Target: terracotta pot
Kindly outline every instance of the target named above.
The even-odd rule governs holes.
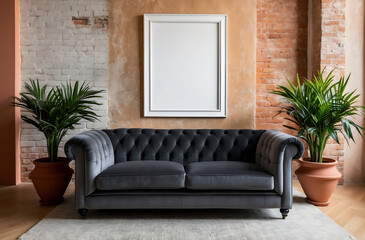
[[[337,170],[336,166],[339,162],[336,160],[327,158],[323,158],[323,163],[319,163],[311,162],[309,158],[305,158],[304,161],[299,159],[300,168],[297,170],[295,172],[304,191],[307,197],[306,201],[314,205],[319,206],[327,206],[329,203],[329,199],[333,192],[337,184],[338,180],[343,175]]]
[[[49,162],[49,158],[42,158],[34,160],[35,167],[33,171],[29,174],[30,179],[32,180],[35,188],[40,198],[41,198],[40,203],[43,205],[55,205],[61,203],[63,200],[63,195],[71,179],[72,175],[74,171],[69,166],[70,160],[63,157],[59,157],[56,162]]]

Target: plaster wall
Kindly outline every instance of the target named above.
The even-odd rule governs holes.
[[[351,73],[351,77],[349,83],[349,90],[353,90],[357,89],[357,93],[361,95],[358,105],[364,105],[364,99],[365,95],[364,86],[364,19],[364,9],[365,7],[364,0],[358,0],[354,1],[347,1],[346,8],[346,41],[345,45],[346,59],[346,75]],[[344,161],[345,165],[344,170],[345,183],[354,183],[365,182],[365,149],[364,151],[365,143],[359,133],[355,133],[355,142],[351,141],[349,145],[345,144],[345,157]],[[364,126],[364,119],[361,117],[356,119],[357,124]]]
[[[1,34],[0,43],[0,74],[1,78],[0,85],[0,130],[1,134],[0,139],[0,151],[2,155],[1,159],[0,176],[0,185],[10,185],[17,184],[20,180],[20,148],[19,109],[10,106],[10,103],[15,95],[19,93],[19,77],[20,73],[19,64],[19,0],[2,0],[0,3],[0,30]]]
[[[111,0],[109,4],[109,92],[109,128],[132,127],[155,128],[255,128],[255,65],[256,33],[256,1],[248,0],[139,0],[127,0],[123,1]],[[228,14],[228,20],[228,102],[228,113],[226,118],[144,118],[142,113],[143,91],[143,15],[148,13],[171,14]],[[190,97],[187,92],[186,98]]]

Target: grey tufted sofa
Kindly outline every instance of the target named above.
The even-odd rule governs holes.
[[[280,208],[283,218],[287,216],[292,204],[292,160],[301,157],[304,149],[301,141],[290,135],[274,130],[234,130],[210,129],[190,130],[176,129],[172,130],[150,129],[117,129],[113,130],[95,130],[84,132],[73,137],[65,144],[65,154],[71,159],[75,159],[76,169],[76,206],[81,216],[85,217],[88,209],[147,209],[156,208],[183,209],[206,208],[238,208],[242,209],[263,208]]]

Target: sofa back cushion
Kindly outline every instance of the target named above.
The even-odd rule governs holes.
[[[190,130],[178,129],[169,130],[163,129],[133,129],[121,128],[112,130],[103,130],[110,138],[113,145],[115,159],[115,163],[127,161],[150,160],[161,160],[178,162],[185,165],[192,162],[209,161],[234,161],[255,162],[256,147],[260,137],[265,130],[242,130],[202,129],[198,130],[188,129]]]

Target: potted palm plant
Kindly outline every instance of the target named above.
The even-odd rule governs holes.
[[[338,161],[334,159],[324,158],[323,153],[328,140],[332,138],[339,144],[339,134],[343,135],[348,144],[349,139],[354,140],[352,129],[356,129],[360,135],[363,128],[354,122],[354,117],[358,116],[362,114],[361,107],[355,105],[359,96],[356,91],[348,92],[345,91],[350,77],[340,77],[339,81],[334,81],[333,70],[324,77],[324,70],[315,75],[312,80],[304,79],[302,83],[297,75],[297,86],[288,81],[289,86],[278,86],[279,89],[271,92],[285,98],[288,104],[282,107],[278,114],[283,113],[289,116],[287,120],[291,122],[291,126],[283,125],[290,129],[297,131],[297,136],[302,139],[307,143],[309,149],[310,157],[299,160],[300,168],[295,172],[307,197],[306,201],[318,206],[325,206],[329,204],[329,199],[333,192],[341,175],[336,166]]]
[[[34,160],[35,168],[29,175],[41,200],[39,201],[44,205],[50,205],[57,204],[63,201],[63,195],[72,177],[73,171],[69,166],[70,159],[62,157],[58,157],[58,148],[61,141],[69,129],[74,129],[75,125],[79,124],[81,120],[93,121],[97,120],[97,115],[92,109],[92,105],[100,105],[92,98],[97,98],[102,90],[92,90],[85,82],[81,84],[75,82],[74,84],[68,83],[59,87],[53,87],[48,92],[47,85],[41,86],[38,80],[30,80],[30,84],[26,83],[23,92],[20,93],[20,97],[15,97],[12,105],[26,110],[20,118],[26,122],[34,126],[45,135],[47,146],[48,157]]]

